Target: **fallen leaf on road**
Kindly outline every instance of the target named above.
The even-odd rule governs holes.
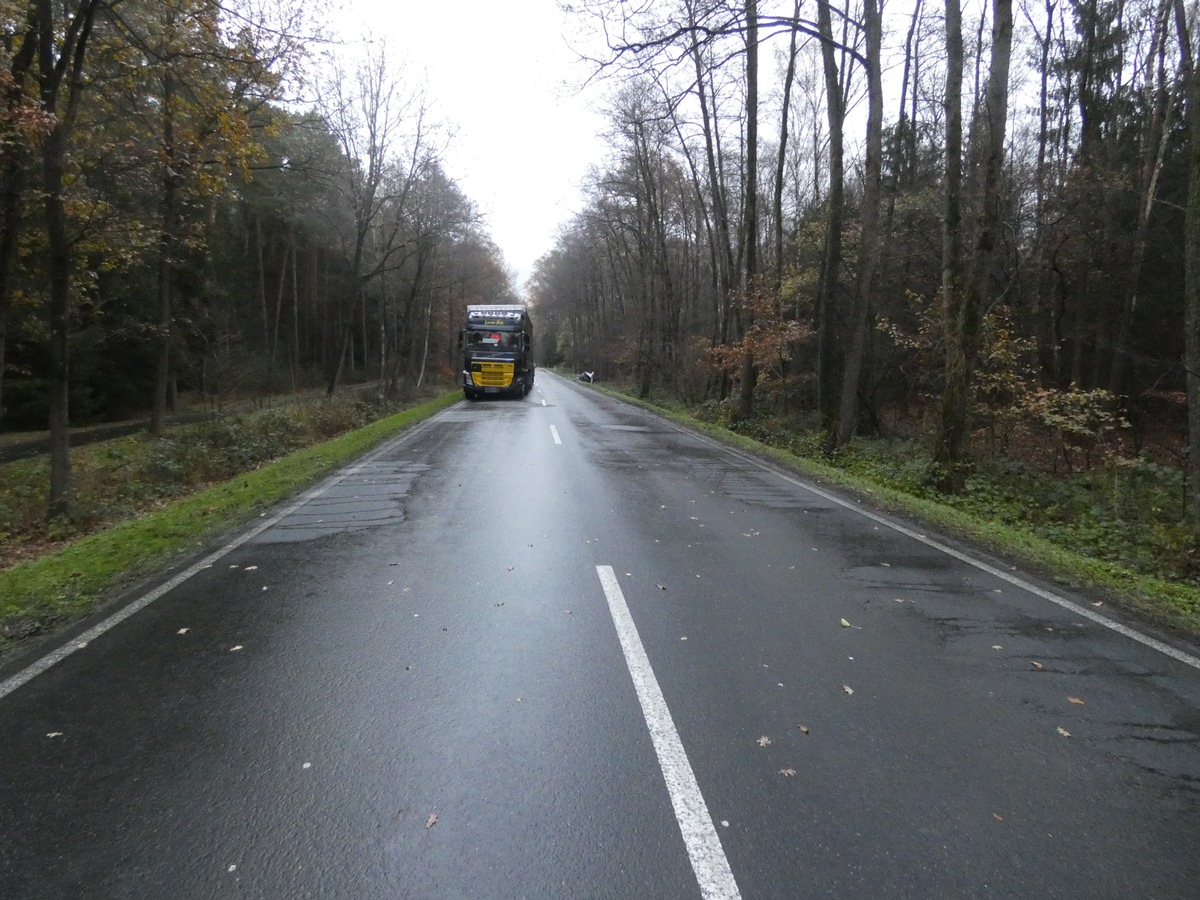
[[[840,621],[841,626],[845,628],[854,628],[862,631],[861,626],[857,626],[853,625],[844,618],[843,617]]]
[[[425,826],[426,829],[432,828],[433,826],[437,824],[438,818],[436,814],[431,814],[426,821]]]
[[[996,650],[1001,650],[1004,648],[1000,645],[992,645],[991,649]]]
[[[771,739],[768,736],[764,735],[757,740],[758,745],[761,747],[766,747],[772,743]]]
[[[1071,737],[1070,732],[1060,726],[1055,729],[1061,736],[1066,737]]]
[[[1044,669],[1044,665],[1036,661],[1031,663],[1032,667],[1036,670],[1040,671]]]
[[[666,591],[667,589],[665,585],[661,584],[656,584],[657,588],[662,591]]]
[[[1085,705],[1085,701],[1077,697],[1070,696],[1067,698],[1070,703],[1080,705]]]
[[[786,769],[779,770],[779,774],[785,777],[794,777],[796,774],[796,770],[789,768],[784,768]]]
[[[992,813],[993,817],[996,821],[1004,821],[1004,817],[996,813]]]
[[[182,635],[187,633],[190,629],[187,627],[183,627],[183,628],[178,629],[177,634]]]
[[[244,571],[250,572],[252,571],[256,571],[259,567],[256,565],[253,565],[245,567]]]
[[[243,645],[237,645],[233,647],[231,647],[229,652],[234,652],[239,651],[243,649]]]
[[[844,692],[848,695],[853,695],[854,691],[851,687],[847,685],[843,685]]]
[[[802,724],[797,726],[802,733],[807,735],[811,732],[808,726]]]
[[[47,738],[55,738],[63,736],[63,732],[51,732],[46,735]]]

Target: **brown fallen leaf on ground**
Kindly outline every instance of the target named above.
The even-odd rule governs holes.
[[[425,826],[426,830],[427,829],[431,828],[438,823],[438,818],[436,814],[431,814],[426,821]]]
[[[1071,737],[1070,732],[1060,726],[1055,729],[1061,736],[1066,737]]]
[[[1001,822],[1004,821],[1004,817],[996,813],[992,813],[994,819]]]
[[[1036,670],[1040,671],[1044,669],[1044,665],[1036,661],[1031,663],[1032,667]]]
[[[806,735],[810,733],[808,726],[802,724],[797,726],[802,733]]]
[[[1085,701],[1077,697],[1070,696],[1067,698],[1070,703],[1080,705],[1085,705]]]
[[[777,773],[784,777],[794,777],[796,774],[796,770],[790,768],[786,768],[781,770]]]
[[[851,687],[847,685],[843,685],[844,692],[848,695],[853,695],[854,691]]]

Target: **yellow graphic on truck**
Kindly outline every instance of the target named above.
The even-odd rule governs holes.
[[[514,362],[487,362],[472,362],[471,367],[472,380],[477,387],[486,387],[507,388],[512,384],[514,375]]]

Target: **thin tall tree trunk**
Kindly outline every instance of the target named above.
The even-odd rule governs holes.
[[[850,320],[851,342],[844,369],[834,446],[843,446],[851,440],[857,427],[860,403],[859,391],[866,360],[867,334],[872,292],[880,257],[880,225],[882,208],[882,134],[883,100],[881,64],[882,26],[882,0],[865,0],[866,63],[868,84],[868,114],[859,276]]]
[[[991,61],[982,115],[984,166],[981,210],[970,276],[961,295],[956,317],[949,323],[947,372],[935,453],[941,490],[958,491],[962,489],[968,469],[967,439],[969,432],[969,404],[982,318],[989,294],[993,274],[1002,206],[1001,183],[1007,115],[1008,88],[1012,38],[1012,0],[993,0]]]
[[[1200,537],[1200,62],[1193,54],[1187,27],[1187,19],[1182,0],[1175,1],[1177,31],[1181,46],[1181,68],[1187,90],[1187,113],[1189,120],[1189,143],[1188,147],[1189,179],[1187,203],[1185,213],[1185,342],[1184,361],[1187,401],[1189,510],[1193,528]]]
[[[288,261],[291,249],[290,244],[285,241],[281,256],[278,277],[269,356],[273,373],[277,358],[282,319],[282,314],[287,284]]]
[[[176,249],[176,232],[178,196],[178,178],[174,167],[175,145],[174,112],[175,100],[175,86],[173,76],[168,72],[163,75],[161,105],[163,131],[161,145],[163,155],[161,212],[160,217],[158,286],[159,298],[157,348],[155,384],[151,416],[151,434],[161,435],[165,432],[171,365],[171,348],[173,337],[173,262]]]
[[[100,0],[89,0],[80,4],[64,24],[57,21],[52,0],[36,0],[32,21],[36,27],[36,34],[41,110],[55,120],[42,145],[42,180],[48,275],[48,313],[50,356],[50,487],[47,510],[50,517],[69,517],[73,511],[69,434],[69,342],[73,255],[66,225],[66,210],[63,196],[67,142],[74,125],[83,83],[82,75],[86,48]],[[64,83],[68,89],[64,104],[60,93]]]
[[[823,430],[832,435],[837,413],[836,375],[836,338],[834,312],[842,258],[842,225],[844,210],[844,131],[845,109],[832,29],[829,0],[818,0],[818,27],[821,38],[829,129],[829,188],[827,197],[825,243],[818,288],[818,374],[817,397]]]
[[[776,293],[780,292],[784,270],[784,238],[783,203],[786,151],[788,142],[791,94],[794,81],[796,65],[798,32],[796,25],[799,18],[801,2],[796,0],[793,11],[792,28],[787,67],[785,75],[781,117],[774,190],[775,250],[775,279],[774,288]]]
[[[3,420],[3,391],[8,328],[13,292],[13,282],[18,258],[19,240],[25,213],[23,201],[24,190],[29,178],[30,156],[24,141],[20,135],[8,134],[0,156],[3,160],[0,178],[0,424]],[[38,42],[33,40],[25,40],[11,61],[9,68],[10,83],[3,97],[9,121],[16,119],[29,102],[25,92],[30,69],[34,62]]]
[[[746,58],[747,93],[746,98],[746,140],[745,219],[743,241],[745,249],[745,261],[743,289],[747,297],[754,288],[754,280],[758,273],[757,170],[758,64],[758,33],[757,0],[748,0],[745,4],[747,53]],[[753,350],[748,347],[742,355],[739,412],[740,418],[748,418],[752,415],[756,372]],[[748,333],[753,324],[753,313],[747,309],[744,316],[743,327]]]
[[[1139,199],[1138,214],[1133,241],[1127,290],[1118,318],[1109,379],[1109,391],[1119,397],[1127,392],[1132,322],[1138,305],[1141,277],[1148,246],[1149,225],[1154,206],[1158,180],[1163,164],[1171,129],[1171,115],[1174,109],[1168,77],[1166,57],[1166,45],[1170,29],[1172,0],[1161,0],[1155,24],[1149,57],[1157,62],[1154,75],[1147,79],[1146,89],[1149,112],[1144,127],[1141,143],[1143,153],[1139,181]]]
[[[294,248],[291,254],[292,304],[292,324],[290,364],[291,388],[293,392],[297,390],[300,361],[300,322],[299,315],[300,297],[298,279],[298,253],[295,247],[296,237],[294,230],[289,232],[289,245]]]

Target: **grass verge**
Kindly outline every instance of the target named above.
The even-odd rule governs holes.
[[[1118,563],[1089,556],[1084,549],[1065,542],[1052,541],[1017,523],[982,517],[947,500],[921,496],[888,483],[887,476],[875,477],[864,471],[870,465],[869,458],[857,457],[854,471],[816,455],[800,454],[769,445],[716,424],[694,418],[686,408],[641,400],[625,392],[600,385],[590,385],[594,389],[639,406],[707,434],[724,443],[768,459],[816,482],[836,486],[887,512],[904,516],[981,547],[987,552],[1030,569],[1048,581],[1093,595],[1093,601],[1106,602],[1129,611],[1146,623],[1178,633],[1190,641],[1200,640],[1200,588],[1185,582],[1140,572]],[[790,442],[819,448],[820,440]]]
[[[193,553],[229,531],[247,523],[268,508],[295,495],[403,429],[457,401],[462,395],[456,390],[329,441],[309,447],[145,515],[82,538],[59,551],[0,571],[0,659],[38,637],[82,619],[122,590],[170,565],[184,554]]]

